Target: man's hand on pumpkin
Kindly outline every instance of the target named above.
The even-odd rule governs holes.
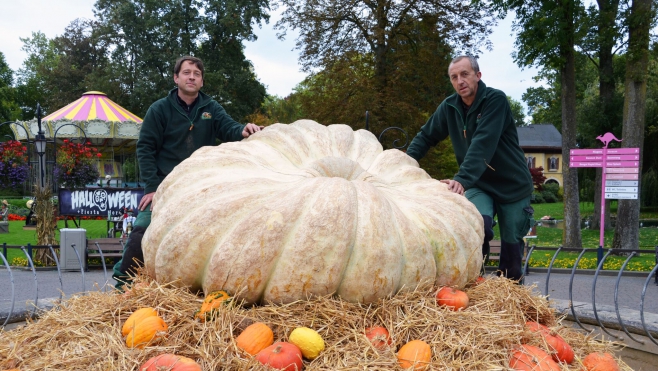
[[[439,182],[444,183],[448,185],[449,190],[455,193],[462,195],[464,194],[464,189],[463,187],[458,181],[450,179],[444,179]]]
[[[263,126],[259,126],[252,123],[248,123],[243,130],[242,135],[245,138],[247,138],[254,133],[260,131],[265,127]]]
[[[152,202],[155,192],[150,192],[152,193],[144,194],[139,203],[138,208],[141,211],[145,210],[146,206],[150,205],[150,209],[148,210],[152,211],[153,206],[153,202]]]

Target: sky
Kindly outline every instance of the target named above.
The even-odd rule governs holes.
[[[42,31],[48,38],[53,38],[64,33],[66,26],[77,18],[93,18],[93,5],[96,0],[27,0],[15,1],[5,0],[0,15],[0,48],[10,68],[15,71],[19,69],[27,56],[21,49],[23,44],[19,38],[31,37],[32,32]],[[273,27],[278,19],[278,12],[271,16],[269,24],[263,24],[261,28],[256,28],[257,41],[245,43],[245,55],[253,64],[257,77],[266,87],[268,94],[284,97],[292,93],[294,88],[306,75],[300,71],[298,60],[299,50],[294,50],[296,34],[290,30],[284,42],[278,39]],[[538,73],[536,69],[520,69],[513,61],[511,55],[513,51],[513,38],[511,29],[512,19],[509,17],[499,23],[490,38],[493,44],[493,51],[484,51],[478,58],[483,80],[488,86],[498,88],[514,99],[522,103],[522,96],[528,87],[541,85],[531,79]]]

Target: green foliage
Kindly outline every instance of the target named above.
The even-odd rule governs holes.
[[[523,111],[523,107],[521,103],[515,100],[511,97],[507,96],[510,106],[512,112],[512,116],[514,120],[516,126],[522,126],[526,125],[525,120],[525,115]]]
[[[15,89],[13,86],[13,72],[9,67],[2,52],[0,52],[0,122],[18,120],[20,113],[20,109],[16,100],[16,94]],[[3,136],[9,133],[8,127],[2,127],[0,133]]]
[[[28,57],[18,74],[17,99],[23,109],[23,119],[33,119],[36,102],[40,102],[45,112],[50,113],[79,98],[82,93],[92,90],[103,91],[115,101],[142,118],[151,104],[164,96],[173,86],[173,68],[176,58],[185,55],[195,55],[205,59],[206,69],[204,91],[220,102],[235,119],[239,120],[258,109],[266,91],[253,72],[253,66],[245,59],[243,41],[254,39],[253,26],[269,17],[265,12],[269,7],[268,0],[247,1],[187,0],[98,0],[95,5],[96,20],[75,20],[66,29],[64,34],[51,40],[47,39],[43,33],[33,33],[31,38],[22,39]]]
[[[657,172],[652,169],[643,174],[641,182],[641,192],[640,199],[643,206],[648,206],[653,207],[658,206],[658,179]]]
[[[452,179],[458,171],[459,169],[453,149],[452,144],[450,140],[444,140],[434,147],[430,149],[425,157],[420,161],[420,165],[433,179]]]
[[[544,203],[546,202],[543,196],[542,192],[535,191],[534,193],[533,191],[533,196],[531,200],[531,203],[535,204],[539,204]]]
[[[422,0],[413,2],[412,6],[406,2],[333,0],[325,3],[312,0],[282,0],[281,4],[285,7],[282,18],[276,25],[282,32],[288,27],[299,30],[298,46],[301,50],[300,61],[306,71],[318,71],[304,84],[307,88],[302,95],[304,110],[321,123],[344,123],[356,128],[364,128],[364,111],[370,111],[370,126],[376,135],[389,126],[398,126],[414,134],[418,128],[419,116],[435,109],[445,92],[447,64],[453,49],[475,51],[483,44],[493,21],[493,15],[485,5],[474,5],[455,0]]]
[[[545,190],[541,192],[541,195],[545,202],[548,203],[554,203],[558,201],[558,199],[556,195],[552,192],[547,190]]]
[[[550,192],[552,194],[556,197],[558,197],[559,190],[560,188],[559,184],[555,183],[546,183],[548,184],[544,184],[544,191]]]
[[[128,156],[125,160],[122,166],[122,170],[124,182],[133,182],[137,181],[138,176],[137,171],[137,164],[135,156]]]

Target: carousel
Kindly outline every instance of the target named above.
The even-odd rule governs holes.
[[[46,168],[47,176],[52,176],[52,169],[57,149],[65,139],[90,142],[103,155],[96,161],[100,176],[98,184],[109,183],[113,186],[139,186],[139,180],[135,178],[127,179],[123,170],[123,164],[130,162],[138,175],[135,152],[136,144],[143,120],[111,100],[104,93],[96,91],[90,91],[83,94],[79,99],[48,115],[41,120],[41,126],[47,141],[51,144],[46,155],[48,159]],[[26,141],[36,137],[40,128],[37,118],[26,122],[18,123],[22,128],[11,126],[14,135],[17,140]]]

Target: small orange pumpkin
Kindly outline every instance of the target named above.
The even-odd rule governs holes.
[[[450,287],[443,287],[436,293],[436,300],[438,305],[446,307],[454,311],[467,308],[469,303],[469,299],[467,294],[460,290]]]
[[[249,325],[236,339],[236,344],[238,348],[243,350],[251,355],[255,355],[265,348],[273,344],[273,331],[266,324],[259,322]]]
[[[582,361],[583,367],[582,371],[618,371],[620,370],[619,366],[614,358],[611,354],[607,353],[591,353],[585,357]]]
[[[571,346],[558,334],[552,331],[546,326],[533,321],[526,322],[526,326],[530,331],[538,333],[544,339],[552,353],[551,352],[553,359],[557,362],[562,362],[570,364],[574,361],[574,352]]]
[[[365,330],[365,334],[367,338],[372,344],[376,349],[382,349],[393,344],[388,331],[386,328],[379,326],[370,327]]]
[[[261,364],[266,365],[279,370],[288,371],[299,371],[303,370],[302,352],[296,345],[286,342],[278,342],[265,348],[256,355],[256,358]]]
[[[519,371],[560,371],[560,367],[546,352],[539,348],[534,346],[525,344],[513,351],[510,361],[510,368]]]
[[[139,370],[142,371],[159,371],[163,370],[174,371],[202,371],[201,366],[193,360],[189,358],[168,353],[166,354],[162,354],[151,358],[142,365]]]
[[[146,345],[157,342],[165,336],[168,326],[162,318],[158,316],[152,316],[144,319],[136,324],[134,328],[130,332],[126,338],[126,345],[131,348],[135,347],[136,348],[143,349]]]
[[[214,311],[224,304],[227,304],[232,298],[229,293],[223,290],[220,290],[209,293],[205,298],[201,306],[200,310],[196,312],[195,317],[199,319],[202,323],[211,316],[213,311]]]
[[[407,369],[413,367],[413,370],[425,370],[429,365],[431,358],[431,348],[427,343],[421,340],[413,340],[401,347],[397,354],[398,363],[402,369]]]
[[[137,310],[131,314],[125,322],[122,328],[122,336],[127,336],[134,327],[136,323],[141,322],[145,318],[153,316],[157,316],[156,310],[150,307],[146,307]]]
[[[556,335],[545,335],[544,338],[549,348],[552,352],[553,359],[557,362],[563,362],[569,364],[573,363],[574,357],[574,352],[571,346],[559,335],[555,334]]]

